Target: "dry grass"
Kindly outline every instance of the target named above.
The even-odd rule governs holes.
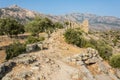
[[[4,47],[9,45],[10,44],[11,44],[15,41],[20,41],[18,42],[24,43],[25,41],[25,37],[23,40],[22,38],[18,39],[12,38],[12,39],[8,37],[5,35],[4,36],[0,36],[0,47]],[[0,63],[4,62],[5,58],[6,55],[5,50],[0,50]],[[26,34],[17,35],[20,37],[24,37],[30,35],[29,33],[24,33]]]
[[[6,54],[5,55],[5,50],[1,50],[0,53],[0,65],[3,61],[4,62]]]

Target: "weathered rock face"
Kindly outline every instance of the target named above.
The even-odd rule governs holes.
[[[34,44],[30,44],[26,45],[26,52],[30,52],[37,51],[35,50],[39,47],[38,46],[35,42]]]
[[[81,53],[77,55],[70,57],[68,57],[66,61],[69,63],[73,63],[79,66],[80,66],[80,73],[82,73],[78,75],[80,76],[82,80],[119,80],[120,74],[119,75],[120,71],[119,70],[115,71],[116,73],[117,74],[113,73],[114,71],[110,65],[104,63],[103,59],[101,58],[96,50],[91,48],[88,48],[86,52],[85,53]],[[91,65],[95,65],[93,69],[94,71],[89,70],[89,69]],[[94,72],[95,71],[97,72]]]
[[[0,65],[0,79],[6,75],[6,74],[12,70],[12,69],[16,64],[16,63],[9,61],[11,62],[6,62]]]
[[[59,45],[63,43],[61,42],[63,41],[59,42],[60,38],[57,38],[60,37],[61,32],[60,30],[59,34],[54,33],[48,41],[49,45],[48,49],[42,50],[35,52],[20,55],[17,57],[7,62],[10,62],[8,65],[5,63],[1,65],[0,70],[0,76],[2,80],[120,80],[120,71],[118,70],[115,71],[108,63],[101,58],[96,50],[91,48],[83,49],[85,50],[81,51],[82,49],[73,46],[70,49],[71,46],[70,44],[69,47],[67,43],[67,45]],[[64,54],[61,54],[65,51],[66,51],[65,54],[68,51],[67,55],[64,56]],[[47,45],[41,45],[41,43],[40,42],[39,47],[42,46],[47,47]],[[13,65],[14,62],[15,66],[11,66],[11,62]],[[75,50],[79,50],[79,49],[81,50],[76,52]],[[69,53],[72,55],[68,55]],[[59,36],[57,37],[55,36]],[[44,44],[46,44],[45,42]],[[64,46],[64,48],[62,47]],[[73,54],[71,54],[72,52]],[[6,68],[7,66],[7,70]],[[38,46],[38,43],[37,44]],[[73,53],[74,52],[76,53]]]
[[[87,65],[94,64],[98,62],[102,61],[102,58],[99,56],[98,51],[97,51],[94,49],[88,48],[87,51],[87,53],[83,53],[76,55],[72,57],[70,57],[69,56],[68,61],[71,61],[77,64],[78,65],[84,65],[82,64]]]
[[[45,42],[41,42],[30,44],[29,43],[26,47],[26,52],[29,52],[27,53],[32,52],[33,52],[39,49],[41,50],[46,49],[48,49],[48,43],[44,41]]]
[[[0,78],[3,80],[80,80],[78,79],[85,80],[120,80],[120,71],[118,70],[114,73],[111,72],[111,66],[104,64],[104,62],[101,58],[96,50],[91,48],[88,48],[86,52],[81,54],[75,55],[66,59],[66,57],[64,60],[69,63],[75,63],[79,68],[79,69],[72,67],[68,65],[67,65],[61,61],[52,59],[49,57],[45,55],[44,56],[44,51],[40,51],[39,53],[29,54],[23,54],[13,59],[8,62],[5,63],[0,66]],[[95,71],[98,71],[98,73],[94,74],[93,73],[88,67],[88,66],[92,66],[90,65],[97,65],[97,69],[95,66]]]
[[[68,21],[69,26],[68,24],[67,28],[71,28],[76,29],[74,28],[79,28],[85,32],[86,33],[88,33],[89,29],[89,24],[88,20],[84,20],[83,23],[74,22],[72,21]]]

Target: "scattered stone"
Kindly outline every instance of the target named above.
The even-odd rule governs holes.
[[[47,63],[49,63],[51,60],[52,59],[46,58],[45,61]]]
[[[95,64],[96,62],[97,61],[93,59],[89,59],[85,61],[85,64],[90,65],[91,64]]]
[[[19,64],[23,64],[28,65],[36,61],[36,57],[35,56],[27,55],[23,55],[25,54],[21,55],[13,59],[13,61]]]
[[[82,59],[82,61],[85,61],[89,59],[87,56],[84,56]]]
[[[41,42],[37,43],[37,44],[41,51],[42,49],[43,51],[43,44]]]
[[[101,61],[101,59],[98,53],[95,49],[89,48],[87,49],[87,53],[81,53],[74,56],[70,58],[71,57],[67,58],[67,62],[73,62],[78,64],[76,65],[84,65],[82,64],[87,65],[94,64],[100,61]]]
[[[76,65],[77,64],[78,65],[82,65],[80,66],[85,65],[83,61],[77,61]]]

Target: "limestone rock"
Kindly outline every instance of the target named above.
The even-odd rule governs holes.
[[[35,42],[34,44],[28,44],[26,47],[26,52],[31,52],[36,51],[37,48],[38,50],[38,46]]]
[[[6,74],[12,70],[12,68],[17,64],[13,62],[6,62],[0,65],[0,79],[6,75]]]
[[[118,68],[116,71],[116,75],[120,80],[120,70]]]
[[[26,55],[27,54],[23,54],[13,59],[13,61],[17,63],[18,64],[23,64],[28,65],[36,61],[36,56]]]

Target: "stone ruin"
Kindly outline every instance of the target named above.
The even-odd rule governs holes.
[[[85,20],[81,23],[80,23],[73,21],[68,20],[67,30],[69,28],[74,28],[72,29],[79,28],[85,32],[86,33],[88,33],[89,29],[89,24],[88,20]]]

